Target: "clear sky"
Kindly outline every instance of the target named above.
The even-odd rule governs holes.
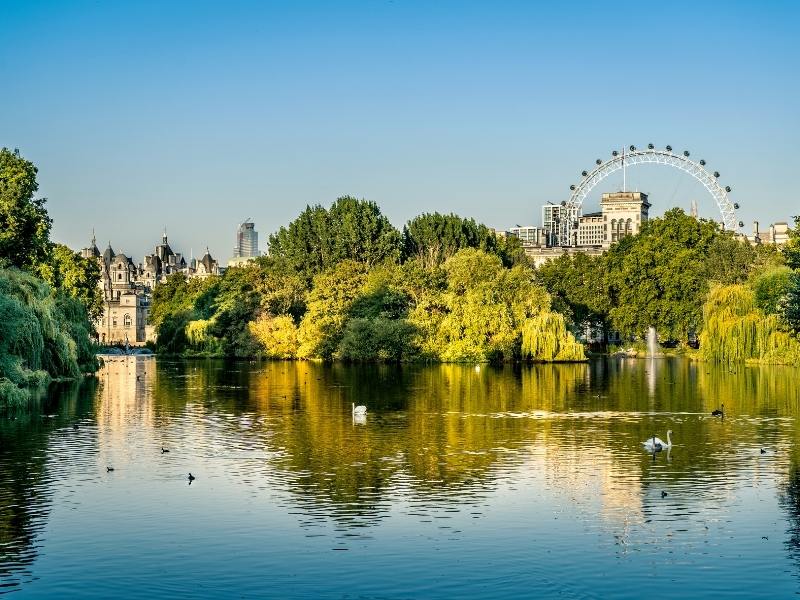
[[[207,245],[224,262],[231,254],[237,222],[253,217],[263,244],[268,233],[289,222],[308,204],[326,204],[345,194],[376,200],[396,227],[422,211],[457,212],[498,228],[539,223],[541,203],[566,199],[581,173],[622,145],[668,144],[706,159],[732,189],[747,231],[755,218],[766,224],[800,212],[800,199],[791,183],[798,171],[797,142],[800,133],[799,8],[795,2],[413,2],[404,0],[313,2],[39,2],[3,2],[0,17],[0,146],[15,147],[39,166],[40,191],[54,220],[53,237],[76,248],[86,245],[94,226],[101,249],[107,241],[138,260],[157,243],[165,226],[176,250],[201,254]],[[654,213],[697,199],[702,216],[719,216],[711,197],[687,175],[661,166],[629,169],[629,188],[650,192]],[[622,185],[612,176],[587,205]]]

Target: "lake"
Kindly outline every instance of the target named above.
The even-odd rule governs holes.
[[[96,378],[54,386],[33,410],[0,417],[0,594],[27,597],[517,598],[522,597],[603,598],[784,598],[800,594],[800,369],[785,367],[722,367],[680,360],[606,359],[583,364],[490,367],[455,365],[354,366],[293,362],[170,361],[153,357],[111,357]],[[641,442],[655,434],[665,439],[670,428],[674,445],[669,451],[647,454]],[[366,418],[352,418],[352,403],[367,405]],[[724,419],[709,414],[724,402]]]

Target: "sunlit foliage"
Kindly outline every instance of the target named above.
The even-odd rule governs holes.
[[[522,353],[524,358],[529,360],[546,362],[563,361],[579,361],[585,359],[584,347],[567,330],[564,317],[560,314],[547,311],[542,312],[524,321],[522,332]]]
[[[745,361],[753,361],[777,364],[800,364],[800,342],[793,336],[782,329],[780,319],[775,315],[767,315],[756,307],[755,294],[751,288],[743,285],[714,287],[709,293],[704,308],[704,328],[700,338],[700,352],[702,357],[708,360],[731,363]]]
[[[96,370],[97,366],[93,347],[89,341],[90,323],[84,307],[79,301],[64,294],[53,294],[49,286],[31,275],[15,269],[0,269],[0,404],[24,402],[29,396],[28,388],[44,384],[52,377],[77,378],[81,373]]]
[[[319,205],[307,207],[288,227],[281,227],[269,240],[271,256],[284,261],[299,273],[310,278],[344,260],[355,260],[371,266],[386,261],[398,261],[401,253],[401,235],[381,212],[376,203],[347,196],[339,198],[329,210]]]
[[[424,267],[434,267],[440,265],[464,248],[474,248],[499,256],[507,266],[524,261],[524,253],[517,237],[504,238],[496,236],[489,228],[473,219],[462,218],[454,214],[444,215],[437,213],[426,213],[409,221],[403,229],[403,250],[405,258],[415,260]]]
[[[248,323],[249,332],[261,346],[262,354],[268,358],[289,359],[296,357],[298,348],[298,329],[291,317],[286,315],[274,317],[266,315]]]
[[[47,261],[50,248],[49,234],[52,222],[44,206],[46,200],[33,198],[39,186],[36,180],[37,168],[29,161],[21,157],[18,151],[1,148],[0,153],[0,266],[4,265],[34,270],[41,264]]]

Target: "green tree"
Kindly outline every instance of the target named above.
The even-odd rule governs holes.
[[[781,308],[781,313],[784,321],[795,334],[800,334],[800,270],[795,270],[792,273]]]
[[[97,370],[97,361],[90,340],[91,325],[82,303],[61,293],[54,293],[46,283],[26,272],[11,268],[0,270],[0,405],[25,402],[31,396],[28,388],[46,383],[50,377],[77,378],[81,373]]]
[[[0,261],[15,267],[34,270],[42,263],[46,262],[50,248],[49,235],[52,222],[44,206],[47,200],[32,198],[39,187],[36,179],[37,169],[31,162],[21,157],[18,152],[3,147],[0,151]]]
[[[382,317],[373,318],[355,318],[348,320],[344,328],[337,355],[344,360],[359,361],[370,361],[374,360],[398,362],[413,356],[415,352],[412,341],[415,332],[414,327],[404,319],[393,319]]]
[[[792,270],[785,266],[781,266],[759,274],[753,279],[752,284],[755,306],[767,315],[780,315],[793,281],[792,274]]]
[[[307,297],[307,310],[300,324],[298,358],[321,358],[327,360],[335,358],[352,305],[361,292],[367,277],[366,265],[349,260],[345,260],[314,277],[314,285]]]
[[[479,224],[473,219],[462,218],[454,214],[426,213],[414,218],[407,223],[403,232],[403,255],[406,260],[414,259],[427,268],[441,265],[463,248],[474,248],[499,256],[507,266],[524,261],[524,255],[520,242],[516,237],[501,238],[483,224]]]
[[[284,261],[271,257],[260,257],[247,267],[253,278],[253,287],[259,298],[259,305],[262,312],[272,316],[289,315],[298,323],[305,311],[306,280]]]
[[[298,329],[291,317],[284,315],[276,317],[265,315],[255,321],[251,321],[248,325],[249,331],[261,346],[263,354],[269,358],[286,359],[296,358],[298,346]]]
[[[159,351],[171,354],[178,354],[188,349],[192,342],[187,335],[186,328],[191,321],[211,318],[214,313],[214,304],[219,288],[219,277],[199,278],[188,278],[182,273],[173,273],[155,287],[148,318],[151,325],[155,327],[157,338],[157,346]]]
[[[345,196],[336,200],[329,210],[319,206],[307,207],[297,219],[270,236],[270,255],[284,261],[298,272],[310,279],[316,274],[345,260],[355,260],[370,266],[386,261],[396,262],[400,259],[401,235],[382,214],[376,203]]]
[[[718,231],[718,226],[713,222],[692,218],[677,208],[666,212],[662,218],[652,219],[645,224],[639,235],[627,237],[611,247],[605,258],[607,262],[612,325],[624,335],[644,337],[649,326],[655,326],[661,339],[685,340],[690,332],[700,330],[702,325],[702,307],[708,288],[706,260],[712,243]]]
[[[543,264],[536,269],[536,279],[552,296],[554,309],[565,316],[577,330],[599,326],[606,334],[609,326],[610,298],[607,288],[606,260],[600,256],[592,256],[582,253],[572,255],[566,254]]]
[[[729,285],[743,283],[747,280],[748,275],[756,260],[757,254],[755,249],[748,241],[737,238],[732,231],[724,231],[718,233],[710,243],[706,259],[707,277],[710,281],[722,285]]]
[[[795,334],[800,334],[800,215],[794,217],[794,227],[790,230],[788,243],[783,247],[781,252],[789,268],[793,269],[793,273],[784,297],[781,312],[784,321]]]
[[[800,269],[800,215],[794,216],[794,228],[789,230],[789,239],[782,249],[782,253],[788,266],[793,269]]]
[[[41,277],[55,289],[60,290],[81,302],[86,309],[91,319],[96,319],[101,315],[103,307],[102,293],[98,284],[100,279],[100,270],[96,261],[82,257],[63,244],[54,244],[48,262],[40,265],[38,270]]]
[[[524,321],[550,308],[550,298],[542,287],[534,283],[532,270],[528,266],[519,265],[510,269],[504,268],[500,258],[477,249],[467,248],[459,251],[442,266],[447,279],[445,290],[434,289],[415,303],[408,320],[418,331],[420,350],[424,356],[445,361],[489,361],[510,360],[521,357],[521,334]]]

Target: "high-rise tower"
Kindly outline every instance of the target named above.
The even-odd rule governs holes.
[[[258,234],[254,227],[254,224],[249,218],[239,225],[236,236],[236,245],[234,249],[234,258],[247,258],[259,256],[258,245]]]

